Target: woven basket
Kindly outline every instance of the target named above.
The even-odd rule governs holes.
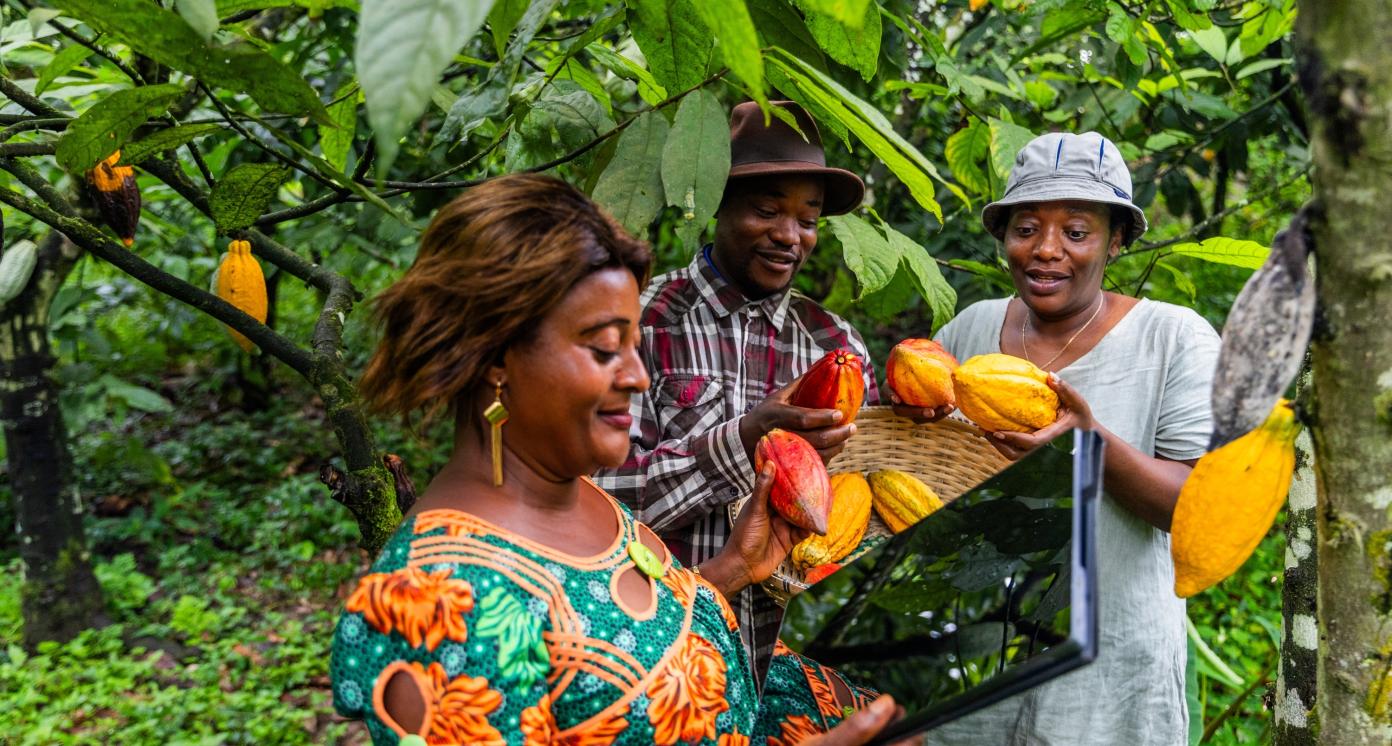
[[[949,502],[1004,469],[1010,462],[999,454],[972,425],[950,418],[934,423],[918,423],[896,416],[888,405],[862,408],[855,421],[857,432],[828,466],[829,473],[860,472],[864,474],[883,469],[893,469],[911,474],[923,481],[945,502]],[[785,560],[764,583],[765,590],[781,604],[808,587],[790,561]],[[858,548],[840,561],[846,563],[872,548],[875,537],[890,535],[890,531],[876,514],[872,513],[865,536]],[[729,504],[729,514],[732,522],[747,501],[747,497]]]

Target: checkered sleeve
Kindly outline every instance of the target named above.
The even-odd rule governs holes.
[[[687,526],[753,490],[753,468],[739,435],[739,419],[720,421],[720,408],[709,408],[686,436],[661,441],[662,426],[651,390],[634,398],[631,407],[635,431],[630,435],[632,444],[627,461],[618,468],[601,470],[595,477],[599,485],[632,509],[639,520],[661,533]]]

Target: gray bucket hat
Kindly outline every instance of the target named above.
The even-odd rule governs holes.
[[[1002,198],[987,205],[982,212],[983,225],[996,239],[1003,240],[1010,205],[1065,200],[1079,200],[1122,206],[1129,209],[1133,220],[1123,237],[1123,244],[1129,244],[1144,233],[1148,226],[1145,214],[1132,203],[1132,179],[1125,162],[1115,144],[1095,131],[1081,134],[1053,133],[1039,136],[1027,143],[1017,155]]]

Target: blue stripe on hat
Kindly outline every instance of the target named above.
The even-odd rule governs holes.
[[[1065,139],[1062,135],[1059,140],[1056,152],[1055,171],[1057,172],[1061,158],[1061,154]]]
[[[1102,167],[1104,156],[1106,141],[1107,140],[1103,139],[1099,146],[1099,154],[1098,165],[1099,169]]]

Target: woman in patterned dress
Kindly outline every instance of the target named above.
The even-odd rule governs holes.
[[[637,355],[639,292],[649,275],[650,253],[576,189],[548,176],[511,174],[474,187],[442,209],[426,232],[413,267],[376,301],[384,336],[361,382],[365,399],[384,414],[454,417],[455,449],[348,600],[335,634],[331,669],[336,709],[365,720],[375,743],[494,744],[858,744],[880,730],[895,714],[892,701],[846,684],[836,673],[780,647],[759,703],[727,596],[767,577],[804,533],[770,512],[766,500],[773,470],[763,474],[725,552],[696,568],[682,568],[653,533],[586,477],[600,467],[618,465],[629,452],[629,397],[646,389],[649,379]],[[498,442],[485,411],[507,409]]]

